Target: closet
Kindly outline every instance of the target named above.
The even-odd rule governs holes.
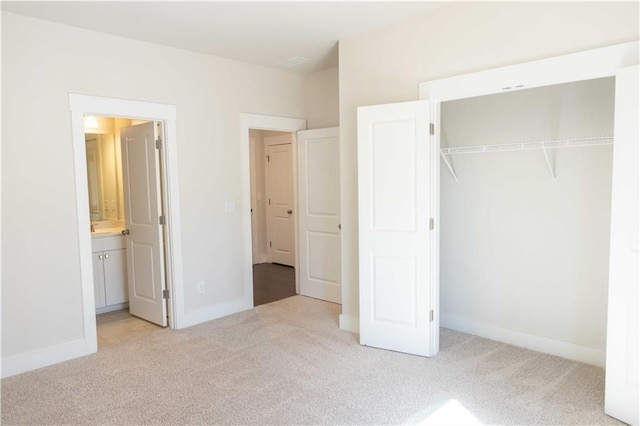
[[[627,378],[638,376],[638,217],[639,168],[638,163],[638,42],[633,42],[419,84],[421,101],[358,107],[358,176],[360,343],[366,345],[426,356],[439,353],[439,325],[453,329],[600,366],[606,365],[605,413],[630,423],[637,423],[638,385]]]
[[[441,104],[440,247],[440,317],[442,326],[467,331],[482,324],[570,343],[604,353],[606,341],[606,322],[609,251],[615,78],[609,77],[445,102]]]

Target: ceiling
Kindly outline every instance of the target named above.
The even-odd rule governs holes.
[[[120,36],[213,55],[264,66],[273,67],[295,57],[309,58],[309,62],[286,69],[292,72],[309,73],[338,66],[337,41],[345,37],[388,25],[441,6],[445,2],[413,1],[362,2],[356,1],[319,2],[293,1],[284,2],[202,1],[197,2],[175,1],[73,1],[69,2],[47,1],[1,1],[1,10]]]

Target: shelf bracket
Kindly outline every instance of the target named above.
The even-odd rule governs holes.
[[[554,169],[552,166],[547,149],[544,145],[542,145],[542,149],[546,163],[549,172],[551,177],[552,183],[556,183],[556,177]]]
[[[459,180],[456,174],[450,161],[445,154],[441,151],[440,154],[447,167],[456,183],[457,182],[459,182]]]

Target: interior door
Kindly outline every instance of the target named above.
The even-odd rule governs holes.
[[[299,246],[300,294],[336,303],[341,303],[341,249],[340,194],[339,127],[331,128],[304,131],[298,132],[298,200],[299,210],[298,225],[300,242]]]
[[[608,298],[605,399],[605,413],[626,423],[636,425],[640,423],[639,366],[639,291],[640,221],[639,200],[640,162],[638,118],[640,114],[638,102],[639,84],[638,79],[640,67],[636,66],[620,70],[616,76],[612,190],[609,280]]]
[[[295,230],[294,213],[292,145],[290,144],[268,145],[266,150],[267,160],[266,166],[268,198],[267,202],[268,240],[268,248],[270,262],[291,266],[295,266]]]
[[[163,292],[165,288],[164,265],[164,254],[161,227],[159,218],[161,214],[159,152],[156,148],[157,132],[155,122],[145,123],[121,129],[121,136],[123,164],[123,184],[126,210],[125,215],[125,224],[130,233],[126,237],[130,313],[144,319],[162,326],[167,326],[166,304]]]
[[[358,157],[360,342],[364,345],[424,356],[434,356],[438,350],[438,320],[435,312],[438,302],[432,290],[437,284],[432,268],[437,268],[434,255],[436,234],[431,225],[434,212],[432,199],[438,179],[431,172],[434,147],[430,147],[430,110],[428,100],[358,108]]]

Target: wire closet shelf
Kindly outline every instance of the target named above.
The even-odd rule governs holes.
[[[553,182],[557,181],[556,180],[555,172],[552,166],[547,149],[589,147],[594,146],[613,145],[613,136],[602,137],[580,138],[542,141],[530,142],[493,144],[487,145],[469,146],[446,148],[440,149],[440,154],[448,169],[455,181],[458,183],[459,179],[453,168],[451,161],[447,156],[462,154],[473,154],[493,152],[530,150],[542,150],[544,155],[545,161]]]

